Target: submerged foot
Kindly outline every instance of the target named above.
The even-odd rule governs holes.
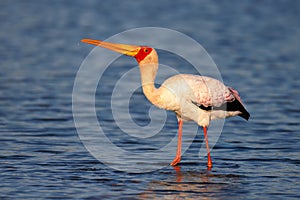
[[[209,159],[207,165],[207,169],[210,170],[211,170],[213,166],[212,163],[211,159]]]
[[[171,166],[175,166],[181,161],[181,157],[176,157],[170,164]]]

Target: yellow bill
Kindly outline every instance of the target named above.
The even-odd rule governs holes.
[[[96,46],[100,46],[119,53],[134,57],[139,51],[141,47],[132,45],[121,44],[117,44],[108,42],[100,41],[102,40],[86,39],[82,39],[81,42],[82,42],[94,45]]]

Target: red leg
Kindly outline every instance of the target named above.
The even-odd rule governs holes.
[[[210,149],[208,140],[207,131],[207,127],[203,127],[205,141],[206,143],[207,157],[208,160],[207,165],[208,169],[212,168],[212,162],[210,154]]]
[[[182,119],[178,119],[178,140],[177,151],[176,156],[170,165],[174,166],[178,164],[180,162],[181,158],[181,151],[182,135],[182,123],[183,125]]]

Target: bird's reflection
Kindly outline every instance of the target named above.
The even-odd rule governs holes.
[[[214,174],[211,170],[197,171],[188,171],[182,170],[182,167],[178,166],[173,166],[173,172],[171,177],[167,180],[159,180],[150,182],[149,185],[148,190],[142,194],[141,193],[141,198],[162,199],[184,199],[188,198],[207,199],[219,199],[223,197],[219,194],[224,190],[229,190],[232,186],[232,179],[238,178],[238,176],[228,174],[230,175]]]

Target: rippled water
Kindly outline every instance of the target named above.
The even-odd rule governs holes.
[[[141,1],[133,3],[109,1],[27,1],[0,1],[1,30],[0,35],[0,64],[0,153],[0,199],[23,198],[131,199],[164,199],[185,198],[208,199],[300,199],[300,160],[299,141],[300,95],[299,66],[300,6],[297,1],[241,1],[219,2],[215,1],[163,2],[158,3]],[[160,170],[138,174],[119,171],[112,169],[95,159],[85,148],[77,135],[72,114],[72,94],[75,77],[81,63],[91,50],[90,46],[79,43],[80,39],[86,37],[104,39],[124,30],[144,26],[154,26],[170,28],[187,34],[203,45],[218,65],[225,83],[238,89],[251,115],[249,123],[237,118],[227,119],[222,134],[212,152],[214,167],[211,171],[206,171],[206,159],[197,157],[203,138],[201,128],[192,144],[184,154],[180,166],[175,168],[166,165],[170,160],[162,161]],[[104,129],[111,133],[110,138],[123,148],[141,151],[162,146],[176,135],[177,126],[175,116],[169,113],[166,123],[155,145],[146,140],[137,140],[124,136],[113,120],[110,108],[106,103],[113,89],[113,83],[135,63],[130,58],[120,57],[107,73],[105,83],[97,88],[96,103],[99,121]],[[143,96],[139,87],[131,98],[131,113],[135,121],[143,127],[149,123],[148,109],[150,105]],[[176,65],[172,56],[165,55],[164,62]],[[188,123],[184,126],[187,130],[192,124]]]

